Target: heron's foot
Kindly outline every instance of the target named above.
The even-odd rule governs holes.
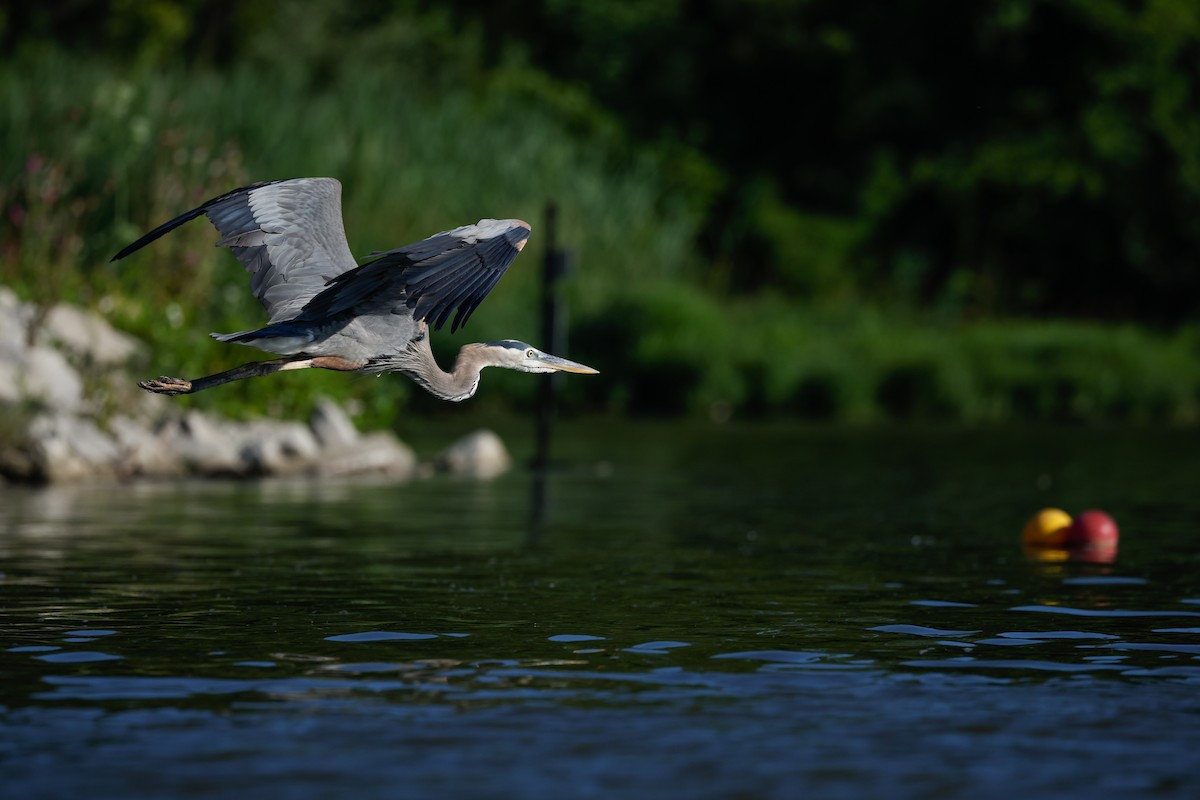
[[[138,385],[142,388],[151,392],[173,396],[192,392],[192,382],[180,378],[161,376],[155,380],[140,381]]]

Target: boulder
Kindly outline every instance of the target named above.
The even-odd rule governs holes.
[[[109,420],[108,428],[117,445],[118,451],[116,466],[117,474],[123,477],[175,477],[184,474],[184,466],[179,456],[167,447],[163,437],[138,418],[124,415],[116,415]]]
[[[79,410],[83,402],[83,381],[79,374],[59,351],[46,346],[36,345],[29,348],[16,368],[16,384],[23,398],[56,413],[71,413]]]
[[[104,366],[111,366],[126,363],[141,351],[141,345],[133,338],[117,330],[98,314],[73,306],[59,303],[50,309],[38,332],[37,341],[56,346],[82,363]]]
[[[512,460],[500,437],[489,429],[480,429],[454,442],[435,459],[434,464],[438,469],[454,475],[479,479],[493,479],[511,469]]]
[[[379,431],[361,435],[352,446],[337,448],[324,452],[317,466],[317,474],[332,477],[369,474],[396,479],[406,480],[416,475],[417,459],[413,450],[387,431]]]
[[[316,438],[310,428],[298,422],[275,422],[266,420],[242,424],[234,429],[234,435],[239,441],[238,452],[244,468],[248,474],[267,475],[289,475],[312,471],[321,456],[321,449]]]
[[[329,398],[320,398],[310,418],[310,429],[322,448],[333,450],[351,447],[358,441],[359,433],[348,415],[342,407]]]
[[[0,358],[4,357],[5,353],[14,354],[23,352],[29,343],[29,329],[34,317],[32,307],[22,303],[14,292],[8,287],[0,286]]]
[[[228,427],[229,423],[193,410],[179,417],[170,418],[157,430],[157,435],[164,449],[173,454],[179,463],[181,471],[213,476],[227,476],[242,475],[247,471],[240,455],[240,441]]]
[[[14,354],[10,355],[0,346],[0,404],[18,404],[22,398],[21,390],[18,381],[23,371],[23,362]]]
[[[20,440],[9,445],[0,458],[0,469],[10,478],[24,482],[59,483],[114,476],[119,449],[113,438],[101,430],[89,419],[70,414],[52,413],[39,413],[30,420]]]

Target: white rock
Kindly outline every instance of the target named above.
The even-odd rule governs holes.
[[[115,329],[99,315],[74,306],[58,304],[50,309],[38,334],[38,340],[53,344],[87,363],[108,366],[127,362],[141,350],[139,343],[131,337]]]
[[[321,398],[311,414],[310,427],[320,446],[327,449],[337,449],[349,447],[355,444],[359,437],[359,433],[348,415],[343,408],[331,399]]]
[[[184,470],[205,475],[237,475],[246,472],[239,451],[240,441],[225,424],[193,409],[181,417],[168,419],[157,432],[163,448],[177,456]]]
[[[380,431],[361,435],[353,445],[324,452],[318,462],[318,474],[332,477],[365,474],[376,474],[398,479],[407,479],[415,475],[417,460],[413,450],[387,431]]]
[[[22,398],[18,385],[18,380],[23,371],[23,363],[15,357],[9,357],[4,350],[0,347],[0,403],[16,403]]]
[[[19,448],[27,457],[28,474],[20,476],[27,480],[58,483],[113,475],[119,451],[115,441],[101,430],[89,419],[66,414],[38,414],[30,423],[25,432],[25,440]]]
[[[17,368],[16,384],[24,397],[42,405],[55,412],[74,412],[80,408],[83,398],[83,382],[79,375],[60,352],[50,347],[35,345],[28,350],[23,361]]]
[[[28,345],[28,332],[33,316],[32,308],[23,304],[12,290],[5,286],[0,286],[0,355],[6,352],[13,354],[23,352]]]
[[[163,438],[137,419],[123,415],[117,415],[109,420],[108,427],[117,445],[118,455],[116,464],[118,473],[124,476],[166,477],[180,475],[183,471],[182,461],[174,452],[165,447]]]
[[[435,459],[435,465],[440,469],[459,476],[486,479],[494,478],[511,469],[511,459],[501,439],[492,430],[480,429],[454,442]]]
[[[308,427],[298,422],[278,422],[258,421],[240,426],[236,433],[240,441],[239,455],[247,471],[255,474],[272,475],[283,475],[296,474],[314,469],[321,450],[314,435]]]

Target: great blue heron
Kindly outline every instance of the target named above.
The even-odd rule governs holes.
[[[269,313],[268,325],[252,331],[210,335],[219,341],[241,343],[284,357],[275,360],[248,363],[227,371],[191,380],[163,376],[138,384],[148,391],[170,395],[192,393],[235,380],[310,367],[361,373],[402,372],[442,400],[461,401],[475,394],[482,368],[493,366],[538,373],[559,371],[594,374],[598,371],[512,340],[467,344],[460,349],[451,372],[442,371],[433,356],[428,337],[428,324],[438,331],[455,311],[451,331],[461,327],[506,271],[528,239],[531,227],[525,221],[484,219],[372,257],[358,266],[348,247],[341,216],[341,184],[332,178],[302,178],[258,183],[231,191],[163,224],[117,253],[112,260],[121,259],[203,213],[223,236],[216,244],[230,248],[252,276],[250,288]]]

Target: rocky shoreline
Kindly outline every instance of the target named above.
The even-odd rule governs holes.
[[[138,390],[127,367],[145,354],[144,346],[94,313],[61,303],[44,312],[20,300],[9,288],[0,286],[0,482],[50,484],[90,480],[170,479],[189,477],[343,476],[372,475],[400,482],[443,472],[484,479],[504,473],[512,463],[502,442],[492,431],[480,430],[458,441],[432,459],[421,461],[411,448],[388,431],[359,432],[344,409],[330,399],[320,402],[307,422],[266,420],[236,421],[193,410],[182,411],[167,398]]]

